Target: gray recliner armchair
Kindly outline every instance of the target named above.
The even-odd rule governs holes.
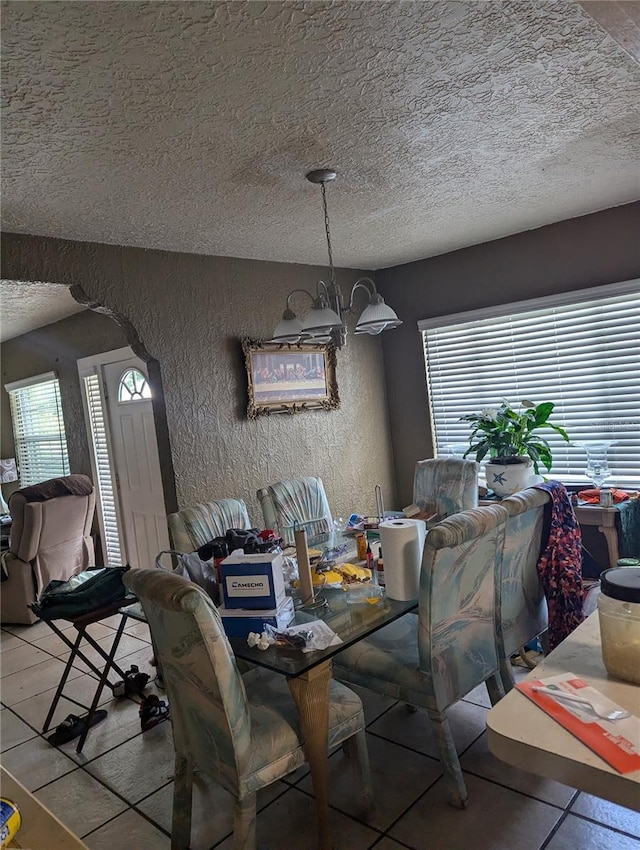
[[[47,481],[15,491],[8,500],[12,519],[9,548],[2,556],[2,582],[0,590],[0,619],[2,623],[32,624],[37,618],[28,606],[35,601],[51,580],[66,580],[87,567],[95,564],[94,548],[91,531],[95,507],[95,493],[91,480],[85,475],[72,475]]]

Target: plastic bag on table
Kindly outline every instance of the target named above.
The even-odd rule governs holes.
[[[283,574],[286,586],[290,586],[299,579],[299,574],[297,560],[296,556],[285,555],[283,559]]]
[[[325,649],[342,641],[340,637],[328,626],[322,620],[313,620],[308,622],[279,629],[265,623],[263,634],[250,633],[248,637],[249,646],[257,646],[261,649],[265,649],[272,645],[297,649],[307,652]]]
[[[302,649],[310,645],[313,635],[311,631],[290,628],[278,629],[268,624],[264,624],[264,630],[270,641],[276,645]]]
[[[163,550],[157,555],[155,563],[158,568],[165,569],[161,562],[162,555],[168,554],[174,556],[178,563],[172,571],[191,581],[199,586],[208,594],[215,604],[219,604],[220,593],[215,566],[211,561],[202,561],[197,552],[189,553],[183,553],[173,550]]]

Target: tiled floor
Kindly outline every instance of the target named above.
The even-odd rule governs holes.
[[[423,711],[410,714],[404,706],[363,690],[376,804],[368,822],[362,816],[357,783],[352,776],[350,763],[338,749],[330,758],[332,822],[337,850],[401,850],[408,847],[417,850],[578,850],[640,850],[640,814],[506,766],[491,756],[486,746],[485,717],[489,704],[484,687],[478,688],[449,712],[470,795],[469,807],[462,812],[447,805],[434,743]],[[2,763],[94,850],[107,850],[126,845],[137,850],[168,850],[171,815],[173,754],[169,722],[141,734],[136,701],[126,698],[112,700],[108,690],[103,701],[109,717],[90,732],[82,754],[75,754],[76,740],[56,749],[39,735],[68,651],[44,623],[29,627],[10,627],[1,631],[2,708],[0,712]],[[312,850],[316,845],[314,806],[310,779],[305,768],[259,793],[258,840],[259,850]],[[206,777],[195,776],[192,850],[231,849],[231,797]],[[149,637],[145,626],[130,620],[120,659],[124,668],[134,664],[151,674]],[[69,695],[85,702],[92,694],[96,683],[80,664],[69,685]],[[108,645],[118,618],[113,618],[91,627],[96,639]],[[70,702],[63,702],[55,715],[55,723],[80,710]]]

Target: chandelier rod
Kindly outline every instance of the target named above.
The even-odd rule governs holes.
[[[333,260],[329,218],[326,195],[326,181],[322,181],[321,184],[322,199],[324,215],[325,230],[327,243],[327,247],[329,263],[330,283],[333,287],[337,286],[335,270]]]

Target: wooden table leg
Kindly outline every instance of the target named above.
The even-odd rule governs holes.
[[[618,540],[618,533],[615,524],[611,525],[602,525],[597,528],[605,537],[607,543],[610,567],[615,567],[618,559],[619,559]]]
[[[328,795],[328,730],[329,708],[329,689],[331,678],[331,661],[327,661],[297,677],[288,679],[289,688],[298,708],[305,752],[310,768],[316,802],[321,850],[332,850],[332,841],[329,828]]]

